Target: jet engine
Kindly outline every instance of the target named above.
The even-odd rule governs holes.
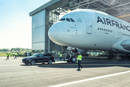
[[[118,42],[113,45],[113,50],[116,51],[126,52],[130,53],[130,40],[122,40]]]

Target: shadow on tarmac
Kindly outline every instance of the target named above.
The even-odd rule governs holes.
[[[128,65],[129,64],[125,65],[127,64],[121,65],[117,64],[119,65],[115,64],[109,64],[111,65],[105,64],[107,65],[103,64],[82,64],[83,68],[96,68],[109,67],[115,66],[126,67],[130,68],[130,64]],[[77,64],[59,64],[45,65],[39,65],[41,64],[37,65],[38,67],[45,68],[77,68]]]
[[[90,60],[85,63],[82,63],[83,68],[95,68],[110,67],[114,66],[125,67],[130,68],[130,60],[92,60],[90,61]],[[77,68],[77,64],[73,64],[63,63],[56,63],[52,64],[36,64],[32,66],[37,66],[43,68]],[[27,66],[25,65],[20,65],[23,66]]]

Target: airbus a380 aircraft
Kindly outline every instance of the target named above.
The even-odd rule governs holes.
[[[82,49],[90,49],[107,50],[119,51],[123,52],[128,53],[130,52],[130,24],[122,20],[112,16],[106,13],[99,11],[88,9],[78,9],[66,14],[56,23],[52,25],[48,32],[49,38],[55,43],[59,45],[65,46],[69,46]]]

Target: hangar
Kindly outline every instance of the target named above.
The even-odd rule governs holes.
[[[111,15],[119,18],[124,20],[128,22],[130,22],[130,0],[50,0],[49,2],[43,5],[29,13],[29,14],[32,18],[32,49],[35,50],[41,50],[45,52],[56,52],[61,51],[61,52],[65,50],[64,47],[59,46],[50,41],[48,37],[48,30],[51,25],[59,20],[60,17],[69,11],[76,9],[93,9],[102,11],[107,13]]]

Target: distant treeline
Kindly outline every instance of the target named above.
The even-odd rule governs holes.
[[[24,56],[31,55],[35,53],[44,53],[44,50],[34,50],[30,49],[26,48],[28,49],[24,48],[13,48],[9,49],[0,49],[0,56],[8,56],[6,55],[13,56]]]
[[[20,48],[13,48],[9,49],[0,49],[0,52],[4,52],[13,51],[30,51],[32,49]]]
[[[8,49],[0,49],[0,52],[8,52],[10,50]]]
[[[32,53],[32,50],[31,49],[19,48],[13,48],[11,49],[0,49],[0,56],[8,56],[6,55],[13,56],[26,56],[28,52],[29,53]]]

